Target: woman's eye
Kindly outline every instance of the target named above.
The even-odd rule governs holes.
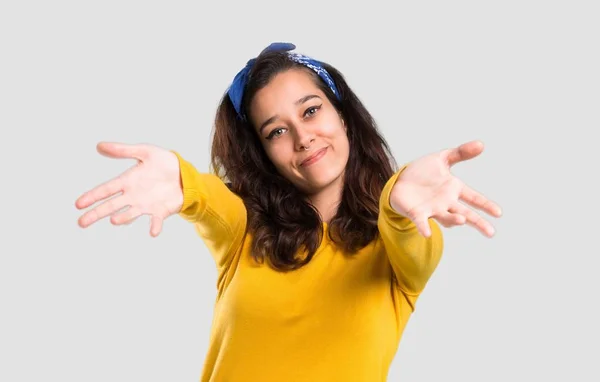
[[[321,106],[316,106],[308,108],[305,112],[305,116],[312,116],[319,110]]]
[[[265,138],[269,140],[282,134],[284,129],[282,128],[278,128],[276,129],[275,129]]]

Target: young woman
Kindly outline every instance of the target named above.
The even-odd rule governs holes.
[[[494,229],[474,208],[499,218],[500,208],[450,173],[451,166],[479,155],[484,148],[477,140],[431,154],[398,168],[372,117],[335,67],[293,52],[293,44],[273,43],[238,73],[217,111],[212,152],[213,173],[200,173],[176,152],[145,144],[99,143],[98,150],[109,157],[138,159],[138,164],[122,174],[82,195],[75,204],[82,209],[107,199],[82,215],[78,223],[84,228],[109,215],[112,224],[127,224],[143,214],[152,216],[151,236],[159,235],[164,219],[176,213],[193,223],[214,258],[218,271],[218,288],[210,343],[201,381],[288,381],[385,381],[406,324],[443,252],[442,227],[469,224],[491,238]]]

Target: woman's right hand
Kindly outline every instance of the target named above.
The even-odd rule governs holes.
[[[78,224],[84,228],[109,215],[111,223],[116,225],[129,224],[142,215],[151,215],[150,235],[156,237],[161,232],[163,222],[166,218],[179,212],[183,203],[183,195],[178,157],[173,152],[156,146],[145,144],[131,144],[102,142],[97,145],[98,152],[108,157],[122,159],[136,159],[138,163],[118,176],[84,193],[77,199],[75,204],[78,209],[84,209],[98,202],[103,201],[79,217]]]

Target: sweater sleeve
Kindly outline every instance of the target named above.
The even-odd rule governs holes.
[[[233,254],[238,248],[242,241],[246,230],[247,215],[245,206],[241,198],[232,192],[218,176],[211,174],[198,172],[192,164],[187,161],[178,153],[174,152],[178,158],[180,166],[180,171],[183,193],[183,204],[179,212],[180,217],[194,224],[196,232],[201,237],[215,261],[218,268],[222,270],[228,267]]]
[[[443,238],[441,228],[435,220],[429,219],[431,235],[427,237],[422,236],[413,222],[408,218],[396,212],[391,206],[390,197],[392,189],[400,175],[407,166],[404,166],[391,177],[385,185],[380,198],[380,212],[378,220],[378,226],[382,240],[399,288],[414,303],[417,296],[421,293],[440,261],[443,250]]]

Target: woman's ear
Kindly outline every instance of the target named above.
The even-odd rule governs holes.
[[[340,118],[342,125],[345,131],[347,132],[347,127],[345,121],[341,112],[338,112],[338,114]]]

